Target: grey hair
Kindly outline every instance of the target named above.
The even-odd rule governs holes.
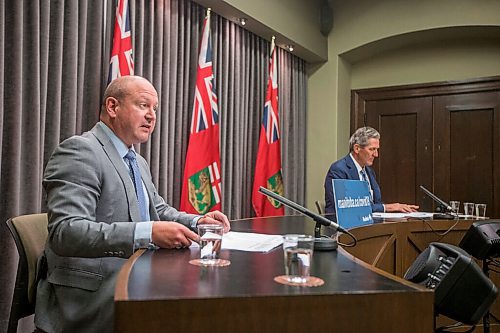
[[[356,130],[350,138],[349,141],[349,149],[351,153],[354,149],[354,144],[359,144],[362,148],[367,146],[368,144],[369,139],[375,139],[379,140],[380,138],[380,134],[378,131],[371,127],[361,127]]]

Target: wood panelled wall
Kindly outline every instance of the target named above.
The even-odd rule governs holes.
[[[434,211],[435,203],[420,190],[419,185],[423,185],[445,201],[460,200],[463,213],[463,202],[487,203],[487,216],[500,217],[500,171],[495,172],[495,166],[500,166],[500,76],[469,80],[356,90],[352,90],[351,132],[362,126],[372,126],[381,133],[381,140],[379,156],[374,165],[381,188],[384,202],[396,202],[415,203],[421,206],[421,211]]]

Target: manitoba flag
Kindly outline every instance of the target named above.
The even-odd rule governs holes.
[[[280,133],[279,132],[277,80],[277,65],[274,38],[274,36],[271,43],[271,51],[269,67],[269,75],[267,85],[266,101],[264,107],[255,172],[252,196],[252,204],[257,217],[268,216],[284,215],[284,209],[282,204],[258,192],[260,186],[264,187],[280,195],[284,194],[281,166]]]
[[[221,209],[221,177],[219,143],[219,116],[215,91],[214,78],[212,66],[212,52],[210,34],[210,8],[204,22],[198,63],[196,84],[190,134],[185,165],[180,209],[187,212],[197,214],[204,214],[210,211]]]
[[[116,78],[127,75],[134,75],[134,65],[133,60],[131,28],[129,6],[128,0],[118,0],[114,29],[113,45],[111,55],[108,77],[108,82],[110,82]]]

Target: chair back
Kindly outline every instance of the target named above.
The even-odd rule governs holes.
[[[324,214],[325,203],[324,205],[324,203],[317,200],[316,199],[315,204],[319,214],[321,215]]]
[[[19,254],[19,260],[15,285],[8,327],[8,333],[17,331],[18,320],[34,313],[36,296],[37,272],[38,261],[44,249],[46,240],[48,236],[48,219],[46,213],[17,216],[7,220],[6,224],[15,242],[17,250]]]

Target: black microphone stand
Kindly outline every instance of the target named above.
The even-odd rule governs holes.
[[[490,312],[488,308],[488,311],[484,314],[483,319],[483,332],[485,333],[489,333],[490,331]],[[483,272],[489,279],[489,265],[490,257],[483,259]]]
[[[314,230],[314,248],[315,250],[324,251],[329,251],[336,250],[338,247],[338,243],[336,239],[336,235],[332,236],[331,238],[326,236],[322,236],[321,233],[321,229],[322,225],[320,222],[316,222],[316,224]]]

